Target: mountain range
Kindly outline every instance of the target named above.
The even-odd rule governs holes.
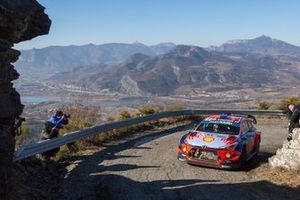
[[[141,54],[135,54],[124,62],[118,64],[101,67],[94,66],[90,68],[86,67],[81,67],[71,72],[58,74],[50,79],[68,85],[75,85],[86,90],[115,92],[132,95],[159,95],[188,94],[191,90],[196,89],[213,92],[227,90],[249,88],[258,88],[264,86],[287,85],[300,84],[300,74],[298,68],[284,62],[279,59],[269,55],[237,53],[232,53],[210,52],[200,47],[192,46],[178,45],[176,48],[165,54],[154,57]]]
[[[299,56],[300,54],[300,47],[290,44],[280,40],[274,39],[268,36],[263,35],[261,36],[253,39],[247,40],[232,40],[225,43],[220,46],[215,47],[213,46],[208,48],[208,50],[210,50],[222,52],[230,52],[251,53],[255,53],[271,55],[278,55]]]
[[[98,46],[94,45],[61,47],[51,47],[40,50],[29,50],[24,53],[19,64],[25,63],[29,66],[32,62],[30,69],[36,68],[40,65],[42,69],[52,71],[47,73],[47,82],[54,84],[60,84],[69,87],[73,87],[100,92],[115,92],[130,95],[160,95],[187,94],[194,90],[205,91],[222,91],[236,89],[283,86],[292,87],[300,84],[300,47],[295,46],[279,40],[273,39],[267,36],[262,36],[249,40],[230,41],[218,47],[201,48],[196,46],[182,45],[175,45],[171,43],[166,43],[149,47],[142,44],[110,44]],[[34,51],[34,56],[27,56]]]
[[[137,42],[132,44],[116,43],[111,43],[100,45],[91,44],[79,46],[72,45],[70,46],[52,46],[40,49],[23,50],[19,59],[15,64],[16,68],[24,75],[32,76],[32,73],[36,74],[36,78],[44,79],[48,75],[52,75],[61,72],[70,71],[79,66],[85,66],[103,63],[105,64],[122,62],[135,53],[142,53],[151,56],[153,56],[164,53],[175,47],[176,45],[172,43],[164,43],[152,46],[147,46]]]

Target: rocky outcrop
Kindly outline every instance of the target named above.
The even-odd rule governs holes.
[[[14,119],[22,113],[23,107],[20,101],[20,96],[17,91],[13,87],[12,81],[18,79],[19,75],[18,73],[11,64],[17,60],[20,54],[17,50],[12,49],[12,44],[31,39],[36,36],[48,33],[51,22],[47,15],[44,12],[44,8],[35,0],[1,0],[0,3],[0,112],[0,181],[0,193],[1,199],[8,199],[6,191],[9,186],[9,178],[14,150],[14,146],[13,127]]]
[[[290,170],[295,170],[300,171],[300,129],[298,128],[297,128],[293,130],[292,138],[293,139],[289,141],[285,141],[282,148],[277,150],[276,155],[275,155],[269,159],[269,163],[271,167],[277,167],[284,168]]]
[[[120,81],[120,91],[130,95],[136,96],[140,96],[144,94],[143,91],[140,90],[136,82],[132,79],[131,78],[130,76],[126,75],[125,76],[124,75]]]

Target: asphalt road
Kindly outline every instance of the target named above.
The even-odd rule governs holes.
[[[283,186],[276,185],[272,183],[253,176],[251,171],[259,167],[263,163],[281,146],[287,131],[284,126],[286,122],[282,122],[278,121],[265,121],[257,126],[262,132],[262,137],[261,152],[256,160],[251,160],[247,171],[230,171],[194,166],[181,162],[176,159],[176,151],[179,139],[191,126],[185,126],[168,129],[163,131],[149,132],[146,136],[142,136],[124,141],[120,141],[119,144],[111,144],[101,148],[73,158],[71,162],[67,165],[68,172],[65,173],[61,183],[60,191],[57,196],[57,199],[86,199],[119,200],[136,199],[140,200],[179,199],[189,199],[218,200],[216,199],[229,200],[239,199],[248,200],[267,200],[300,199],[300,191]]]

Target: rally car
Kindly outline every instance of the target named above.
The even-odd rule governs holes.
[[[177,157],[180,161],[184,161],[190,164],[229,169],[234,168],[245,168],[247,161],[259,152],[261,137],[261,132],[257,131],[253,124],[256,124],[256,120],[253,116],[249,115],[234,116],[229,114],[223,114],[219,115],[213,115],[206,118],[193,130],[182,136],[179,144]]]

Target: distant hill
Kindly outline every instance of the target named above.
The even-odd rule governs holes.
[[[66,71],[70,71],[76,67],[81,66],[92,65],[102,63],[117,63],[123,61],[132,55],[136,53],[142,53],[146,55],[153,56],[159,55],[164,53],[175,47],[176,45],[172,43],[164,43],[152,46],[147,46],[143,44],[139,43],[128,44],[118,43],[108,43],[110,44],[96,45],[92,44],[80,46],[70,45],[72,46],[52,46],[41,49],[37,49],[27,50],[21,51],[21,55],[17,63],[15,63],[16,68],[24,75],[32,75],[33,72],[38,76],[42,76],[41,78],[48,75],[52,75],[56,73]]]
[[[280,40],[274,39],[268,36],[263,35],[261,36],[253,39],[245,40],[233,40],[229,41],[218,47],[211,47],[207,49],[222,52],[229,52],[250,53],[256,53],[272,55],[281,55],[296,56],[300,56],[300,47],[290,44]]]
[[[98,91],[102,91],[117,92],[132,95],[159,95],[182,94],[188,94],[192,90],[196,89],[208,91],[223,91],[232,89],[253,88],[257,88],[262,86],[291,85],[300,83],[300,71],[289,62],[284,62],[274,56],[259,54],[218,52],[212,51],[208,51],[202,48],[194,46],[179,45],[165,54],[153,57],[142,54],[135,54],[125,61],[118,64],[100,66],[84,67],[80,67],[71,72],[59,74],[51,78],[56,83],[61,83]]]
[[[213,92],[237,89],[268,87],[273,89],[294,87],[300,85],[300,47],[295,46],[279,40],[273,39],[267,36],[261,36],[255,39],[245,40],[236,40],[230,41],[218,47],[211,47],[206,49],[195,46],[181,45],[176,46],[172,43],[164,43],[153,46],[147,46],[141,43],[127,44],[114,43],[99,45],[67,46],[63,47],[53,46],[42,49],[24,50],[16,66],[22,75],[20,81],[15,84],[21,85],[25,89],[30,86],[34,90],[40,91],[50,83],[52,88],[64,87],[71,91],[90,90],[106,93],[114,92],[129,95],[156,95],[189,94],[194,91],[209,91]]]

